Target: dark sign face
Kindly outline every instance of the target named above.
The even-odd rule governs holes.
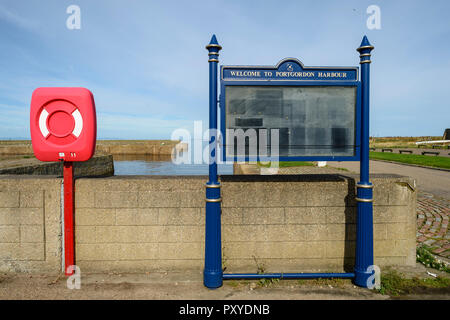
[[[267,67],[262,67],[264,71],[258,69],[232,70],[239,67],[222,67],[222,133],[224,137],[224,152],[227,159],[241,160],[259,155],[263,156],[278,153],[280,160],[338,160],[355,160],[359,151],[359,136],[356,129],[359,124],[357,73],[352,69],[328,71],[316,68],[311,71],[294,62],[280,64],[275,70],[290,69],[294,71],[275,71],[269,72]],[[345,78],[343,80],[332,79],[328,81],[318,80],[314,77],[327,73]],[[311,80],[297,79],[287,81],[285,79],[290,73],[293,77],[310,75]],[[253,78],[264,73],[273,76],[269,79],[259,79]],[[278,74],[283,79],[272,78]],[[353,80],[348,82],[349,74]],[[230,78],[233,73],[236,78]],[[244,81],[238,78],[245,77]]]
[[[232,86],[227,90],[225,105],[227,129],[244,129],[242,130],[254,129],[256,140],[260,134],[261,129],[267,129],[268,143],[271,139],[270,134],[274,128],[279,130],[279,156],[354,156],[355,134],[356,87],[292,87]],[[234,144],[237,155],[242,155],[242,150],[237,151],[238,137],[229,130],[228,138],[232,137],[236,140]],[[247,146],[246,153],[251,152],[249,145],[251,138],[245,140]]]

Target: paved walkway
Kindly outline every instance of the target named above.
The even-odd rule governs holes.
[[[370,173],[389,173],[407,176],[415,178],[418,190],[433,194],[435,196],[441,197],[450,200],[450,171],[445,171],[420,167],[410,166],[400,164],[378,161],[371,160],[369,165]],[[359,173],[359,162],[328,162],[327,165],[333,167],[344,168],[352,172]]]
[[[450,258],[450,230],[448,226],[450,217],[450,201],[446,199],[433,196],[431,193],[419,192],[417,199],[417,244],[418,246],[423,244],[431,248],[431,251],[435,254],[446,258]]]

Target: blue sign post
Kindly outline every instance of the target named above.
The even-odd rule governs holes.
[[[281,61],[275,66],[222,66],[220,70],[221,90],[220,102],[221,108],[221,128],[223,140],[222,158],[226,160],[252,160],[266,161],[267,157],[252,153],[249,143],[241,154],[237,154],[234,144],[236,136],[230,133],[236,130],[242,132],[249,129],[255,133],[255,140],[261,151],[261,136],[266,135],[264,139],[267,144],[267,132],[273,130],[279,141],[277,157],[279,161],[360,161],[360,180],[357,184],[357,233],[356,258],[354,272],[346,273],[281,273],[259,274],[223,274],[221,252],[221,202],[220,185],[217,174],[217,83],[217,68],[219,52],[222,48],[214,35],[206,48],[209,52],[210,155],[212,161],[209,165],[209,180],[206,184],[206,213],[204,285],[210,289],[221,287],[223,279],[254,279],[269,278],[290,279],[313,278],[352,278],[358,286],[369,287],[369,278],[373,273],[369,267],[373,264],[373,226],[372,185],[369,180],[369,73],[370,53],[373,48],[365,36],[360,47],[361,81],[358,80],[358,67],[306,67],[296,58],[288,58]]]
[[[357,229],[355,264],[355,282],[358,286],[367,287],[368,278],[373,274],[368,271],[369,266],[373,266],[373,186],[370,182],[369,177],[369,106],[370,74],[371,52],[374,48],[369,42],[365,35],[361,44],[357,50],[360,54],[362,93],[362,107],[361,148],[360,173],[360,180],[357,186]]]
[[[217,130],[217,68],[219,53],[222,47],[218,43],[214,34],[206,48],[209,52],[209,118],[210,138],[209,145],[214,146],[210,152],[211,160],[209,164],[209,180],[206,184],[206,204],[205,255],[204,278],[204,285],[209,288],[217,288],[222,286],[222,268],[221,245],[221,204],[220,183],[217,176],[217,140],[213,130]]]

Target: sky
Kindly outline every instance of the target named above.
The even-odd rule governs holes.
[[[450,125],[450,18],[450,1],[338,0],[273,1],[269,0],[190,1],[114,0],[0,0],[0,139],[29,139],[29,110],[32,91],[38,87],[60,86],[85,87],[93,92],[97,111],[97,138],[102,139],[169,139],[175,129],[183,128],[193,132],[194,121],[203,121],[205,128],[208,123],[208,56],[205,48],[214,33],[223,49],[220,53],[220,65],[274,65],[285,57],[296,57],[306,66],[359,66],[359,55],[356,50],[365,34],[375,47],[371,59],[371,104],[370,135],[375,136],[441,136]],[[65,12],[71,4],[80,7],[80,29],[68,29],[65,22],[72,14]],[[380,28],[369,30],[367,22],[371,15],[366,10],[371,4],[380,7]]]

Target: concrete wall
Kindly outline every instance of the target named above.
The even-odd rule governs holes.
[[[174,141],[166,140],[160,141],[156,140],[140,141],[130,141],[122,140],[120,141],[102,141],[97,144],[96,148],[96,152],[106,153],[114,155],[124,155],[128,154],[143,155],[149,154],[156,155],[171,155],[173,149],[180,141]]]
[[[131,154],[143,154],[166,155],[171,155],[174,147],[178,144],[177,149],[186,150],[187,146],[184,142],[179,145],[179,141],[165,140],[99,140],[96,144],[96,154],[105,154],[105,153],[114,155]],[[32,155],[33,151],[31,141],[0,141],[0,155]]]
[[[267,272],[333,271],[350,270],[354,260],[355,234],[355,178],[349,175],[305,175],[301,176],[222,176],[222,207],[223,263],[227,272],[255,272],[262,268]],[[204,249],[205,184],[207,177],[118,176],[107,178],[79,178],[76,183],[76,263],[85,272],[113,271],[128,272],[193,269],[201,271],[203,267]],[[415,182],[407,177],[391,176],[373,176],[375,201],[374,212],[375,263],[382,267],[389,265],[415,265],[415,209],[416,193],[411,189]],[[59,198],[58,180],[46,180],[45,188],[41,199],[46,210],[42,213],[46,235],[45,250],[46,254],[35,256],[45,262],[33,267],[14,255],[17,247],[9,246],[10,257],[2,253],[0,265],[3,270],[8,270],[13,263],[21,267],[16,270],[36,270],[45,267],[51,271],[59,265],[49,257],[59,257],[60,242],[57,210],[52,207],[59,205],[58,199],[48,198],[50,193]],[[28,187],[26,179],[0,178],[2,197],[2,215],[21,215],[28,194],[35,194],[36,188]],[[21,245],[21,236],[29,232],[18,234],[17,228],[1,230],[0,240],[4,246],[11,242]],[[21,224],[7,223],[1,220],[2,227]],[[31,185],[39,186],[42,180],[37,179]],[[20,182],[14,188],[15,180]]]
[[[0,180],[0,271],[25,272],[45,272],[56,273],[61,271],[61,226],[60,222],[61,212],[61,179],[49,178],[2,176]]]
[[[228,271],[256,271],[258,265],[264,266],[267,271],[283,271],[343,269],[344,264],[352,265],[354,257],[355,223],[354,180],[345,177],[327,176],[285,177],[235,176],[222,178],[223,213],[222,211],[224,265]],[[110,179],[84,179],[77,182],[77,263],[84,269],[98,271],[108,271],[112,270],[133,271],[192,268],[201,270],[203,263],[205,177],[166,178],[162,177],[130,178],[115,177]],[[407,178],[391,177],[373,178],[375,185],[375,247],[376,263],[381,266],[392,265],[415,265],[415,193],[406,185],[414,183]]]
[[[63,166],[62,162],[44,162],[40,161],[35,158],[31,158],[29,159],[25,159],[5,160],[0,162],[0,175],[4,174],[11,175],[57,175],[62,176],[63,172]],[[76,177],[87,176],[110,176],[114,175],[114,164],[112,155],[96,155],[88,161],[80,162],[74,162],[74,173]]]

